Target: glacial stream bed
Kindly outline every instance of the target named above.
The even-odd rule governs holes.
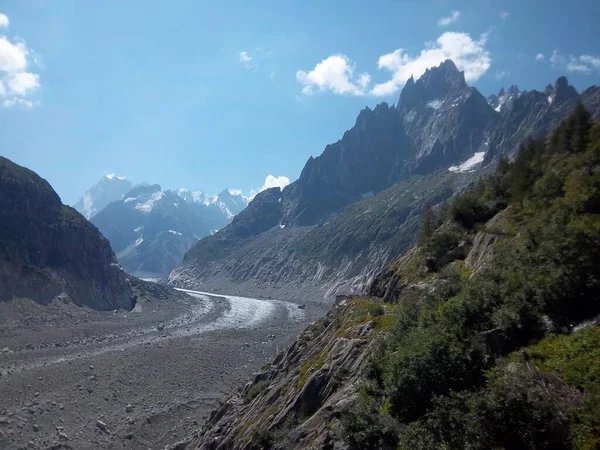
[[[188,295],[178,302],[156,300],[150,303],[141,303],[132,311],[100,312],[61,303],[41,306],[27,300],[21,300],[0,304],[0,449],[32,448],[75,449],[109,448],[114,449],[158,449],[183,439],[199,429],[209,413],[227,393],[248,380],[252,373],[274,358],[310,323],[325,313],[326,304],[308,302],[304,310],[291,302],[183,291]]]

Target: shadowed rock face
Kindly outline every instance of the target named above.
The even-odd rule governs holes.
[[[131,309],[134,305],[134,295],[129,281],[117,262],[108,242],[93,225],[71,207],[62,204],[60,199],[49,183],[32,171],[20,166],[5,158],[0,157],[0,302],[24,296],[45,305],[58,296],[79,305],[85,305],[96,309],[107,310],[119,308]]]
[[[327,146],[320,156],[308,160],[299,178],[276,196],[254,199],[272,204],[268,222],[270,230],[259,217],[264,209],[250,205],[244,212],[244,223],[251,228],[247,238],[239,238],[239,226],[234,223],[212,236],[202,239],[171,274],[170,282],[176,285],[223,289],[245,283],[243,289],[255,295],[287,295],[302,288],[316,288],[330,293],[344,285],[354,292],[364,287],[369,278],[413,242],[417,226],[409,226],[425,203],[449,195],[469,180],[460,179],[440,192],[410,181],[420,176],[427,176],[432,187],[438,185],[451,166],[459,166],[479,154],[484,154],[483,167],[505,154],[513,155],[527,136],[539,137],[546,134],[568,116],[578,102],[582,102],[594,117],[600,117],[600,88],[592,87],[579,94],[563,76],[543,91],[520,91],[516,85],[485,99],[477,89],[466,84],[464,76],[450,60],[437,67],[428,70],[417,80],[409,79],[396,106],[384,104],[361,111],[354,126],[337,142]],[[396,206],[401,195],[413,196],[410,212]],[[387,245],[392,230],[401,235],[403,246]],[[377,215],[367,228],[363,217]],[[404,191],[385,194],[402,184]],[[463,173],[462,177],[472,177],[478,174]],[[310,255],[306,256],[305,248],[311,248]],[[380,207],[387,201],[390,207]]]

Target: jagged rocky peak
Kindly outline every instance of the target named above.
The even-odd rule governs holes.
[[[84,195],[72,206],[88,220],[110,203],[122,199],[124,194],[130,190],[133,184],[124,177],[113,174],[109,174],[102,177],[97,183],[84,193]]]
[[[487,98],[487,102],[495,111],[500,112],[507,104],[512,102],[522,94],[522,92],[517,85],[511,85],[507,91],[502,87],[497,95],[492,94]]]
[[[192,203],[200,203],[204,204],[208,202],[208,198],[204,192],[200,191],[193,191],[183,188],[181,188],[176,191],[176,193],[178,196],[187,202]]]
[[[161,192],[161,186],[158,184],[149,185],[147,184],[140,184],[133,187],[130,191],[125,194],[125,198],[135,198],[141,196],[149,196],[157,192]]]
[[[568,99],[573,98],[578,96],[577,90],[571,85],[569,83],[567,77],[562,76],[557,79],[554,88],[554,95],[556,99]]]
[[[507,93],[509,95],[517,95],[521,92],[517,85],[512,85],[509,89]]]
[[[402,91],[398,105],[398,110],[407,110],[419,104],[435,101],[441,101],[450,95],[455,95],[466,88],[467,86],[463,70],[459,71],[455,64],[452,60],[448,59],[440,64],[439,66],[427,69],[423,75],[415,82],[414,77],[409,78]]]

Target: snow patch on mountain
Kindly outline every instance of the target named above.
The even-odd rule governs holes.
[[[438,98],[427,103],[427,106],[435,110],[437,110],[441,107],[443,102],[440,100]]]
[[[483,162],[485,156],[485,152],[476,152],[472,157],[465,161],[459,166],[451,166],[448,170],[452,172],[461,173],[469,172],[474,170],[476,166]]]
[[[145,213],[150,213],[154,207],[156,203],[163,199],[165,195],[163,192],[155,192],[146,202],[142,203],[138,203],[135,207],[135,209]]]

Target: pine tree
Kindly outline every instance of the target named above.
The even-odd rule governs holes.
[[[573,134],[571,138],[571,147],[573,152],[580,153],[584,152],[586,150],[589,140],[589,135],[591,127],[590,117],[589,113],[580,102],[575,109],[571,117],[572,123],[572,130]]]

